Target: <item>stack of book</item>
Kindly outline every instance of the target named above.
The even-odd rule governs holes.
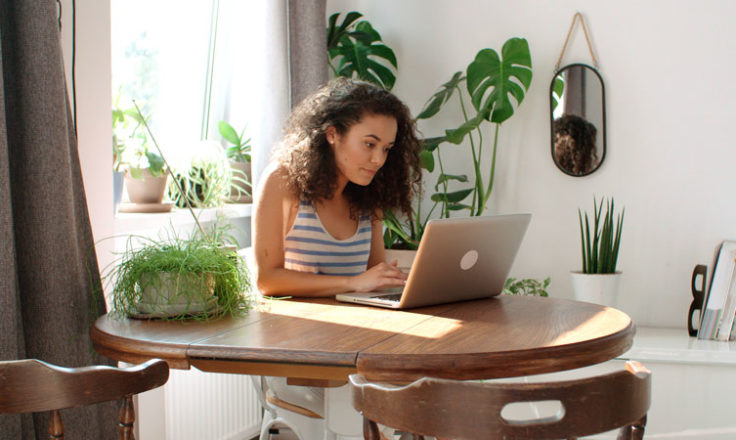
[[[734,324],[736,315],[736,241],[724,241],[716,250],[713,269],[708,290],[704,300],[697,339],[708,339],[726,341],[736,339],[736,328]]]

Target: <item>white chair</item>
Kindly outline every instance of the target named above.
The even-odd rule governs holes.
[[[299,440],[308,440],[324,438],[328,440],[334,440],[334,436],[325,438],[325,422],[322,416],[308,409],[290,403],[277,398],[269,388],[266,378],[262,376],[251,376],[252,382],[264,411],[259,440],[271,440],[270,434],[271,430],[280,426],[291,430]]]
[[[281,425],[292,431],[299,440],[313,440],[317,439],[332,440],[347,438],[361,438],[362,432],[362,417],[352,407],[350,399],[350,392],[347,384],[337,388],[325,388],[324,409],[321,414],[307,408],[279,399],[268,386],[268,382],[265,377],[251,376],[252,382],[264,411],[259,440],[270,440],[270,430]]]

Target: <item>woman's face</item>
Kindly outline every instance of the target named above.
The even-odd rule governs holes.
[[[359,122],[351,126],[344,135],[340,136],[335,127],[331,127],[327,130],[326,137],[333,150],[338,170],[338,179],[345,183],[349,181],[362,186],[368,185],[385,162],[390,150],[393,146],[397,135],[397,121],[393,116],[378,115],[366,113]]]

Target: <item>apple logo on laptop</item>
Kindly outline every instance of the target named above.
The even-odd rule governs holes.
[[[475,250],[470,250],[464,254],[460,261],[460,267],[464,270],[468,270],[473,267],[476,263],[478,259],[479,253]]]

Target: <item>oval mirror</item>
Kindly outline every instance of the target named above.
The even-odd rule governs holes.
[[[604,160],[606,151],[605,102],[604,86],[601,76],[595,68],[585,64],[572,64],[563,67],[555,73],[550,88],[551,136],[551,151],[554,162],[560,170],[571,176],[585,176],[597,170]]]

